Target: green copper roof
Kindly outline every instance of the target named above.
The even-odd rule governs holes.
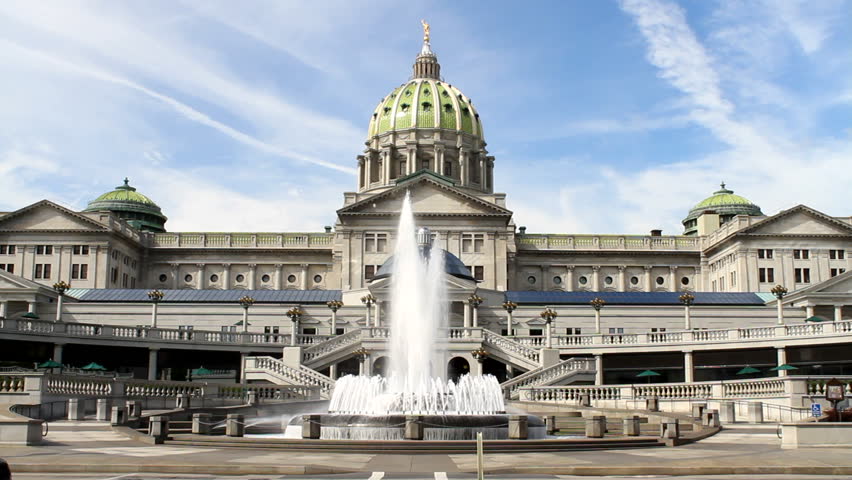
[[[135,187],[129,186],[129,180],[125,178],[124,184],[117,187],[112,191],[103,194],[88,204],[84,212],[103,211],[110,211],[116,213],[120,218],[125,220],[132,226],[138,229],[159,232],[165,231],[164,226],[167,219],[162,213],[160,207],[148,197],[136,191]]]
[[[369,138],[391,131],[396,131],[414,128],[434,128],[437,124],[441,129],[458,130],[482,138],[482,127],[479,116],[470,99],[455,87],[439,80],[427,78],[416,78],[396,88],[378,104],[372,115],[368,131]]]
[[[693,207],[693,210],[699,209],[703,209],[721,206],[742,205],[746,205],[750,206],[754,205],[752,202],[741,196],[733,193],[733,191],[725,188],[724,184],[722,184],[722,189],[717,191],[710,197],[703,200]]]
[[[685,235],[693,234],[697,230],[692,221],[696,219],[702,214],[706,212],[713,212],[718,214],[724,219],[739,215],[762,216],[763,214],[759,207],[747,199],[739,195],[734,194],[732,190],[726,188],[724,183],[721,183],[721,189],[714,192],[713,195],[703,200],[694,206],[690,211],[688,215],[682,222],[685,227]]]

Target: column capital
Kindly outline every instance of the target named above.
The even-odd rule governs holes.
[[[617,267],[619,272],[622,273],[626,270],[627,267],[624,265],[620,265]]]
[[[601,267],[599,266],[593,266],[591,267],[594,272],[598,272],[599,271]]]
[[[300,263],[300,267],[304,270],[308,269],[310,265],[305,263],[301,264]]]
[[[651,271],[652,267],[650,266],[643,266],[644,271],[647,273]]]
[[[569,272],[573,272],[575,268],[575,266],[573,265],[567,265],[566,268]]]
[[[177,270],[179,268],[180,264],[176,263],[170,263],[170,268],[173,270]]]
[[[222,263],[221,265],[226,269],[230,269],[231,265],[230,263]]]
[[[279,264],[274,264],[274,268],[276,272],[280,271],[283,267],[283,264],[277,263]]]
[[[258,264],[250,263],[252,264],[248,264],[248,267],[253,270],[256,269],[257,265]]]
[[[198,269],[204,269],[206,265],[207,264],[200,263],[196,264],[196,266]]]
[[[674,273],[678,270],[678,266],[669,266],[669,268],[670,272]]]

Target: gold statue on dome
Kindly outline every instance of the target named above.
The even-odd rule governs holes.
[[[430,43],[430,24],[423,19],[422,18],[421,22],[423,29],[424,35],[423,39],[424,43]]]

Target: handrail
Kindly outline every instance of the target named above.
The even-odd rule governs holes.
[[[595,363],[594,359],[582,358],[570,358],[549,367],[536,369],[509,380],[501,384],[501,388],[512,398],[516,398],[518,393],[518,389],[527,386],[538,386],[542,385],[546,382],[553,381],[563,378],[568,375],[585,371],[590,373],[595,371]]]

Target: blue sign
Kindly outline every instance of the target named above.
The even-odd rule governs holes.
[[[812,404],[811,408],[813,417],[822,417],[821,406],[820,404]]]

